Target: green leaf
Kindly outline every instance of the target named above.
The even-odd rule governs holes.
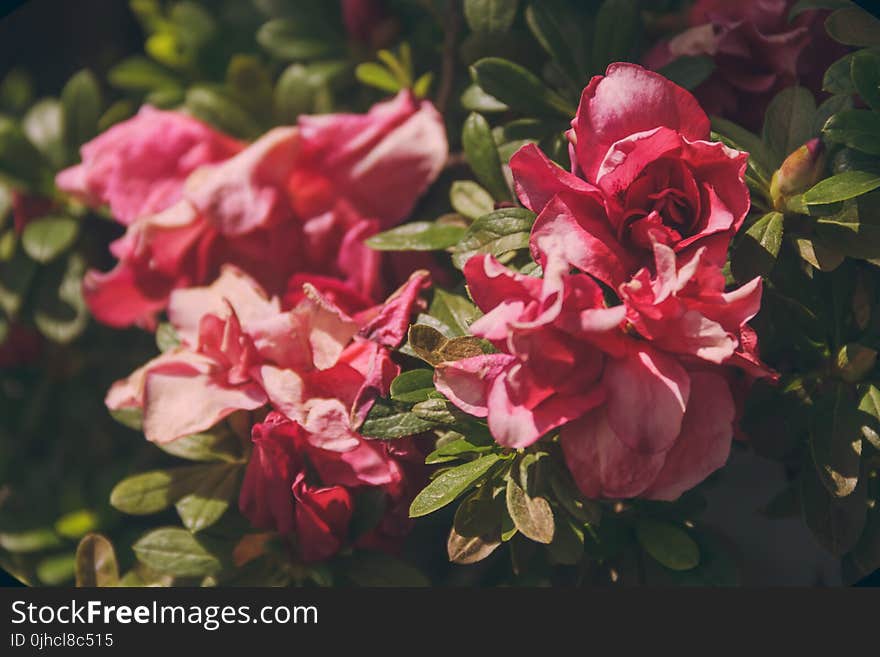
[[[401,373],[393,380],[390,387],[390,395],[392,400],[409,403],[415,403],[426,400],[431,393],[434,392],[433,375],[433,371],[428,369],[417,369]]]
[[[109,587],[116,586],[119,581],[119,569],[114,549],[110,541],[105,537],[99,534],[88,534],[80,542],[77,548],[75,558],[75,574],[77,587]]]
[[[243,138],[254,138],[262,132],[260,127],[245,109],[232,100],[213,90],[206,87],[193,87],[187,91],[185,101],[186,109],[195,117],[206,122],[231,135]]]
[[[429,580],[416,568],[410,564],[395,557],[382,552],[368,551],[359,550],[340,564],[349,579],[359,586],[368,587],[423,587],[431,585]]]
[[[464,15],[469,26],[474,32],[493,33],[500,33],[509,30],[515,19],[517,11],[518,0],[464,0]]]
[[[48,586],[60,586],[74,577],[76,565],[75,558],[75,554],[71,552],[45,558],[36,565],[36,574],[40,582]]]
[[[71,252],[65,261],[53,262],[44,274],[36,293],[35,308],[33,314],[34,323],[43,335],[54,342],[64,344],[70,342],[81,334],[88,325],[89,313],[82,295],[82,281],[85,271],[86,264],[83,256],[75,252]]]
[[[869,106],[876,111],[880,111],[880,53],[864,50],[854,54],[851,65],[851,74],[852,80],[858,93]]]
[[[51,529],[45,528],[31,530],[16,532],[4,532],[0,533],[0,547],[10,552],[17,553],[27,553],[36,552],[61,546],[61,542],[56,534]]]
[[[134,114],[135,106],[131,100],[127,99],[122,99],[113,103],[102,115],[99,120],[99,132],[103,132],[115,125],[129,118]]]
[[[195,434],[179,438],[159,446],[163,451],[183,459],[199,462],[236,462],[242,460],[241,445],[237,437],[230,431],[221,426],[209,433]]]
[[[141,56],[132,56],[123,60],[111,68],[107,74],[108,82],[113,86],[120,89],[132,91],[150,91],[159,89],[180,87],[180,82],[175,74],[148,58]]]
[[[141,431],[143,424],[143,414],[142,409],[133,407],[129,408],[112,409],[109,412],[113,419],[124,426],[137,431]]]
[[[880,21],[868,12],[854,5],[850,5],[834,12],[826,19],[825,26],[828,33],[835,40],[846,45],[868,47],[880,45]]]
[[[861,434],[857,413],[857,402],[851,386],[839,382],[834,384],[831,390],[816,404],[810,431],[810,445],[814,463],[820,479],[827,489],[836,497],[845,497],[853,493],[858,483],[861,455]]]
[[[683,56],[676,59],[657,71],[659,73],[685,89],[692,90],[704,82],[711,76],[715,69],[714,58],[707,56],[701,55],[697,56]]]
[[[865,525],[867,506],[865,477],[859,477],[859,483],[851,494],[842,498],[833,496],[819,478],[815,468],[807,461],[801,471],[800,484],[800,496],[804,521],[820,544],[835,556],[839,557],[853,548],[858,541]]]
[[[26,253],[37,262],[45,264],[55,259],[70,247],[76,240],[79,230],[79,222],[71,217],[61,216],[48,216],[29,222],[22,233],[22,245]]]
[[[454,181],[450,189],[450,203],[456,212],[470,219],[475,219],[493,210],[495,205],[491,194],[474,181]]]
[[[535,213],[522,208],[503,208],[479,217],[469,228],[466,234],[456,247],[453,259],[455,266],[461,269],[470,258],[477,254],[486,253],[497,256],[510,251],[528,248],[530,232],[535,219]]]
[[[713,116],[711,120],[713,129],[723,137],[729,146],[749,153],[749,166],[765,184],[769,184],[772,174],[781,163],[783,159],[773,154],[758,136],[728,120]]]
[[[65,538],[72,539],[78,539],[97,528],[99,524],[99,519],[96,513],[89,509],[79,509],[65,514],[56,521],[54,527],[56,533]]]
[[[364,84],[370,86],[392,93],[398,92],[402,87],[401,83],[386,67],[374,62],[365,62],[358,65],[355,71],[357,79]]]
[[[564,73],[575,83],[581,83],[585,76],[575,58],[564,37],[555,12],[543,4],[539,2],[527,7],[525,15],[528,26],[536,39],[544,49],[556,62]]]
[[[471,84],[463,93],[460,100],[462,106],[465,110],[486,113],[494,113],[505,112],[509,109],[506,105],[484,91],[476,84]]]
[[[167,527],[152,531],[138,540],[132,547],[139,561],[149,567],[159,572],[182,577],[198,577],[216,574],[223,567],[220,558],[213,553],[205,539],[198,538],[183,528]]]
[[[180,345],[180,339],[174,326],[169,322],[161,322],[157,328],[156,333],[156,344],[159,350],[164,353],[177,347]]]
[[[855,53],[848,53],[830,65],[826,70],[823,77],[823,90],[833,94],[853,95],[856,91],[851,74],[852,66],[852,61]]]
[[[812,137],[812,124],[816,109],[815,101],[811,92],[803,87],[789,87],[778,93],[771,102],[766,111],[763,133],[763,140],[781,161]]]
[[[479,482],[502,458],[499,454],[488,454],[475,460],[443,472],[426,486],[415,498],[410,507],[409,515],[413,518],[427,515],[447,505]]]
[[[609,64],[619,61],[632,61],[630,55],[633,50],[641,24],[639,3],[635,0],[605,0],[600,7],[597,15],[592,44],[592,65],[594,73],[603,73]]]
[[[438,320],[451,329],[454,335],[449,337],[468,335],[468,327],[480,316],[480,312],[473,303],[463,296],[450,293],[440,288],[435,288],[431,304],[428,311],[430,315]]]
[[[50,163],[56,168],[61,168],[67,163],[67,156],[64,137],[64,116],[61,103],[54,99],[44,99],[32,106],[22,119],[22,130],[33,145],[37,147]]]
[[[81,145],[95,137],[98,133],[98,124],[102,111],[103,101],[99,84],[94,74],[87,70],[83,70],[73,76],[67,83],[61,93],[61,101],[64,112],[64,132],[68,153],[76,153]]]
[[[700,562],[700,553],[698,545],[684,530],[672,524],[665,522],[646,518],[639,520],[636,526],[636,535],[640,545],[649,555],[666,568],[676,571],[686,571],[697,567]]]
[[[571,479],[569,473],[558,467],[552,467],[549,481],[555,500],[576,519],[582,523],[598,525],[601,515],[601,508],[597,502],[589,500],[585,500]]]
[[[548,544],[553,540],[555,524],[552,509],[546,499],[539,497],[530,497],[512,476],[507,479],[506,498],[507,510],[517,529],[525,536],[539,543]]]
[[[335,35],[321,22],[313,20],[286,19],[282,18],[267,22],[259,30],[256,35],[257,41],[267,52],[281,60],[305,60],[325,58],[340,52],[340,44]]]
[[[880,174],[862,171],[846,171],[821,181],[804,193],[803,200],[808,205],[817,205],[834,203],[860,196],[880,187]]]
[[[184,495],[197,491],[205,480],[213,480],[219,470],[217,465],[205,465],[187,466],[163,470],[157,470],[134,475],[119,482],[111,492],[110,504],[118,510],[131,515],[147,515],[159,512],[169,507]],[[225,465],[218,466],[225,472]]]
[[[491,129],[486,121],[480,114],[471,113],[465,121],[462,136],[462,144],[469,163],[477,178],[496,200],[502,201],[511,199],[511,194],[502,169],[502,165]]]
[[[54,175],[44,155],[31,143],[22,130],[13,120],[0,116],[0,178],[4,179],[16,187],[21,187],[37,191],[48,192],[54,189]]]
[[[240,464],[217,464],[210,467],[193,491],[176,501],[175,507],[185,527],[193,532],[197,532],[216,523],[227,509],[238,491],[238,484],[241,468]]]
[[[750,280],[757,276],[767,276],[774,266],[782,244],[784,215],[779,212],[771,212],[764,215],[749,227],[737,244],[731,262],[732,271],[737,280],[742,282]]]
[[[478,454],[490,451],[495,448],[495,444],[493,440],[481,440],[478,434],[470,436],[462,436],[462,437],[442,445],[425,457],[425,464],[436,464],[458,459],[463,455],[470,454]]]
[[[366,240],[365,244],[376,251],[432,251],[446,249],[457,244],[466,232],[466,227],[450,223],[443,223],[422,221],[405,224],[376,235]]]
[[[817,218],[816,223],[816,231],[818,236],[826,246],[834,252],[851,257],[869,259],[877,258],[880,253],[880,216],[874,213],[866,213],[861,217],[856,204],[850,201],[846,203],[843,209],[835,214]]]
[[[829,140],[872,155],[880,155],[880,113],[864,110],[846,110],[830,117],[823,128],[823,134]]]
[[[820,271],[827,272],[835,270],[843,262],[845,255],[831,245],[827,244],[821,236],[812,238],[802,237],[796,237],[794,241],[801,258]]]
[[[501,58],[489,57],[475,62],[471,68],[472,78],[484,91],[517,112],[532,116],[559,116],[570,118],[576,113],[576,108],[561,96],[544,85],[541,80],[522,66]]]
[[[367,438],[392,439],[400,438],[421,433],[435,427],[434,423],[425,420],[413,414],[407,405],[383,399],[377,399],[370,410],[359,430],[362,435]]]
[[[548,547],[550,555],[555,563],[563,565],[578,565],[584,556],[584,532],[581,524],[573,522],[569,518],[564,518],[556,524],[553,540]]]

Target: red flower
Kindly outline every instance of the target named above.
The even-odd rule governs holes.
[[[120,262],[110,273],[88,272],[84,284],[85,298],[97,320],[115,326],[139,325],[153,327],[157,313],[166,307],[171,290],[200,284],[215,279],[224,263],[244,269],[272,294],[284,293],[292,275],[303,274],[342,278],[352,295],[377,303],[387,290],[381,278],[381,256],[364,245],[364,239],[384,226],[392,225],[409,213],[418,197],[438,174],[446,159],[447,148],[442,120],[429,102],[418,102],[407,91],[376,106],[366,115],[341,114],[302,118],[300,127],[277,128],[228,160],[200,167],[190,174],[180,192],[180,200],[159,212],[138,217],[111,249]],[[122,139],[111,142],[117,149],[113,161],[127,163],[132,144]],[[151,196],[149,184],[135,188],[133,197]],[[134,134],[130,140],[140,144],[143,135]]]
[[[662,77],[633,64],[612,64],[605,75],[595,77],[584,91],[570,134],[573,173],[567,173],[548,160],[536,146],[525,146],[510,160],[519,196],[526,206],[539,213],[532,235],[532,252],[542,265],[552,255],[616,288],[643,267],[652,265],[654,242],[665,245],[685,258],[705,247],[707,260],[722,266],[730,240],[741,225],[749,208],[749,194],[743,178],[747,155],[709,141],[709,121],[691,94]]]
[[[830,39],[824,28],[824,20],[828,13],[814,10],[801,12],[792,22],[788,17],[797,0],[757,0],[742,2],[726,0],[698,0],[691,10],[689,17],[690,29],[655,47],[645,58],[645,64],[657,70],[681,56],[710,55],[714,60],[716,68],[710,77],[696,88],[694,93],[708,113],[730,118],[754,130],[759,130],[768,104],[781,89],[800,83],[818,93],[821,89],[822,75],[830,63],[845,54],[847,49]]]

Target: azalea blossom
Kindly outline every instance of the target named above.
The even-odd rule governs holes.
[[[803,85],[818,93],[822,88],[822,74],[832,62],[845,54],[846,48],[829,37],[823,25],[828,11],[814,10],[801,11],[792,21],[788,17],[797,0],[757,0],[746,2],[732,2],[728,0],[697,0],[688,13],[689,29],[656,46],[646,55],[644,63],[655,71],[681,56],[710,56],[716,66],[712,74],[693,91],[709,114],[726,117],[759,132],[768,103],[782,89],[797,84]]]
[[[401,220],[440,171],[448,155],[443,120],[428,101],[418,101],[407,91],[361,115],[341,114],[301,118],[298,126],[276,128],[232,156],[195,167],[183,180],[179,175],[178,153],[152,152],[152,169],[163,173],[153,179],[142,175],[138,185],[127,186],[114,182],[136,163],[128,159],[140,143],[158,142],[151,122],[146,130],[141,124],[156,117],[151,112],[123,127],[110,139],[85,145],[83,165],[60,175],[59,184],[94,202],[122,206],[134,213],[126,234],[110,247],[119,262],[111,272],[89,271],[84,282],[84,295],[92,313],[102,322],[115,326],[136,324],[152,328],[174,289],[204,284],[215,278],[224,264],[232,264],[246,271],[274,295],[284,293],[292,276],[304,274],[341,279],[352,294],[375,304],[386,290],[381,277],[381,257],[363,244],[365,238]],[[77,186],[70,181],[87,180],[90,184]],[[145,215],[130,209],[150,207]],[[182,140],[194,152],[200,152],[188,140]],[[189,118],[179,119],[189,127]]]
[[[706,259],[723,266],[730,240],[742,224],[749,209],[749,194],[743,178],[748,155],[708,140],[710,127],[708,118],[692,95],[663,77],[632,64],[612,64],[604,76],[595,76],[585,90],[569,134],[572,172],[566,172],[548,160],[535,145],[523,147],[510,161],[520,201],[539,215],[533,230],[531,247],[536,259],[543,264],[552,251],[579,269],[615,288],[653,260],[654,243],[662,244],[687,257],[704,248]]]

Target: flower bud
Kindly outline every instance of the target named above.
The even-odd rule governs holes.
[[[814,185],[818,180],[822,172],[824,164],[824,148],[822,143],[818,138],[814,138],[796,150],[787,157],[781,166],[773,175],[770,187],[770,193],[776,209],[781,211],[785,210],[787,200],[804,192]]]
[[[837,356],[837,369],[842,379],[848,383],[856,383],[864,379],[875,366],[877,358],[877,351],[873,349],[857,343],[850,343],[841,348]]]

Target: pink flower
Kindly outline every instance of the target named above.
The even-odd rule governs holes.
[[[82,147],[82,163],[60,172],[55,180],[58,188],[94,206],[109,205],[113,217],[122,224],[129,225],[137,219],[163,210],[179,200],[187,177],[198,167],[228,159],[243,149],[244,144],[220,133],[198,120],[177,112],[158,110],[145,105],[136,116],[115,126]]]
[[[694,356],[718,364],[728,361],[735,353],[744,349],[742,334],[747,328],[747,323],[760,309],[762,282],[759,276],[736,290],[725,292],[725,281],[721,270],[705,261],[705,251],[701,249],[687,261],[682,262],[669,247],[655,242],[655,264],[653,277],[647,268],[640,270],[631,281],[621,286],[621,296],[627,310],[627,319],[640,335],[664,351]]]
[[[147,439],[161,444],[207,429],[237,410],[254,410],[271,401],[276,408],[304,426],[319,447],[344,451],[354,449],[362,439],[355,433],[377,395],[384,393],[400,369],[390,359],[390,349],[403,339],[409,317],[428,278],[420,271],[383,306],[365,311],[357,320],[347,316],[307,285],[305,298],[293,309],[283,312],[278,298],[268,298],[260,287],[241,271],[228,265],[212,286],[174,291],[168,309],[169,318],[180,340],[180,345],[153,360],[110,389],[106,401],[109,408],[143,408],[143,427]]]
[[[802,12],[791,22],[788,17],[796,0],[760,0],[749,2],[731,2],[727,0],[698,0],[690,11],[689,20],[691,28],[668,41],[658,45],[646,55],[645,64],[657,70],[681,56],[712,56],[717,67],[710,77],[696,88],[694,93],[709,113],[733,119],[754,130],[759,130],[768,104],[781,89],[800,83],[818,93],[821,89],[822,75],[829,64],[847,52],[844,47],[830,39],[824,29],[824,22],[827,12],[813,10]]]
[[[584,92],[569,135],[573,173],[567,173],[548,160],[535,145],[525,146],[510,160],[518,193],[524,205],[539,213],[532,235],[532,252],[542,265],[552,255],[616,288],[643,267],[652,265],[654,243],[660,243],[687,258],[703,247],[706,259],[720,266],[724,263],[729,241],[741,225],[749,208],[749,194],[743,178],[747,155],[709,141],[709,121],[691,94],[662,77],[633,64],[612,64],[605,75],[594,77]]]
[[[365,115],[332,115],[302,118],[300,127],[276,128],[230,159],[196,169],[186,180],[179,201],[161,212],[137,218],[111,249],[120,262],[108,273],[89,272],[84,283],[85,298],[94,315],[102,322],[116,326],[138,325],[153,327],[156,314],[165,308],[173,289],[202,284],[215,278],[224,263],[242,268],[272,294],[284,294],[292,275],[342,278],[350,296],[377,302],[385,292],[380,255],[363,245],[366,237],[404,217],[443,166],[448,153],[442,119],[428,102],[417,103],[407,91],[377,106]]]
[[[253,426],[253,450],[241,491],[239,503],[242,512],[256,528],[277,530],[281,534],[295,533],[300,554],[304,561],[311,562],[329,558],[350,542],[350,524],[358,491],[377,489],[383,494],[388,510],[373,534],[382,533],[385,525],[394,521],[395,505],[407,488],[407,474],[402,461],[386,443],[361,439],[357,447],[345,453],[316,447],[304,427],[273,411],[263,422]],[[381,546],[393,549],[394,545],[386,543]]]
[[[756,311],[760,293],[760,279],[734,293],[724,293],[718,269],[704,262],[702,250],[679,268],[673,249],[656,243],[658,275],[652,277],[646,268],[620,290],[625,305],[607,307],[601,289],[588,274],[569,274],[565,262],[555,257],[548,258],[543,280],[511,272],[489,256],[474,256],[464,267],[470,295],[485,314],[470,327],[471,332],[490,341],[499,352],[438,365],[435,372],[436,388],[467,414],[485,418],[498,444],[519,449],[560,428],[565,456],[575,480],[586,496],[674,499],[725,463],[734,431],[734,404],[723,362],[733,365],[738,358],[762,372],[746,322]]]

